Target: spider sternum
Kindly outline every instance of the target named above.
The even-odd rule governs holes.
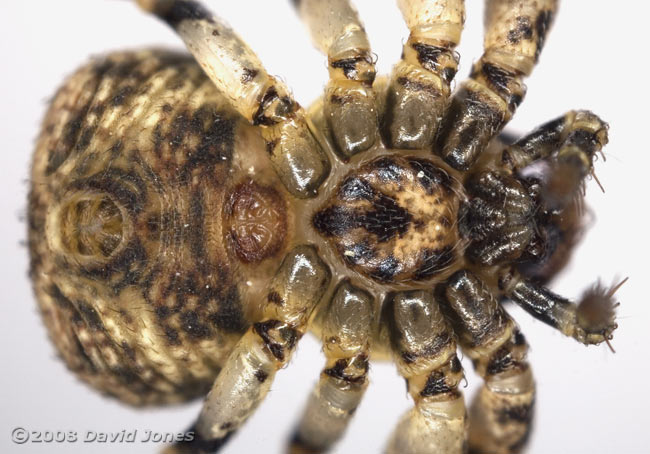
[[[456,228],[456,217],[460,203],[465,199],[461,174],[447,165],[429,150],[404,150],[387,148],[380,139],[371,149],[347,159],[334,151],[333,142],[323,114],[322,101],[318,100],[309,110],[310,129],[321,144],[332,164],[330,173],[315,198],[290,201],[290,210],[297,215],[294,227],[295,241],[303,241],[316,245],[321,255],[328,264],[337,278],[332,281],[348,279],[382,294],[398,289],[413,288],[431,288],[434,284],[443,280],[456,269],[464,248]],[[360,270],[349,262],[350,253],[332,246],[332,242],[314,227],[314,218],[336,195],[343,183],[374,162],[394,157],[407,167],[409,162],[426,165],[426,169],[417,169],[409,168],[408,184],[418,186],[418,179],[428,179],[423,173],[432,171],[446,180],[446,184],[437,188],[446,193],[438,195],[438,214],[446,218],[442,223],[428,222],[424,225],[417,224],[418,229],[427,229],[432,232],[437,228],[443,232],[438,244],[439,248],[428,248],[430,252],[449,246],[445,252],[446,256],[440,261],[442,265],[433,270],[424,270],[418,274],[416,269],[406,271],[394,279],[378,278]],[[400,240],[406,245],[405,232],[400,233],[398,228],[397,233],[391,241]],[[437,197],[432,194],[426,194],[426,189],[419,186],[422,191],[421,195],[428,196],[432,202]],[[429,235],[429,241],[434,242],[437,235]],[[400,203],[407,203],[405,193]],[[421,232],[421,237],[427,239],[426,232]],[[412,218],[408,226],[415,228]],[[411,268],[418,268],[414,264],[416,260],[412,260]]]

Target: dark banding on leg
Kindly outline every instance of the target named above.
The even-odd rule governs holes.
[[[591,160],[594,156],[608,141],[607,131],[608,127],[607,123],[591,112],[586,110],[572,110],[563,115],[544,124],[525,136],[517,140],[504,150],[502,154],[502,163],[505,168],[513,171],[517,171],[538,160],[556,155],[564,148],[572,145],[577,147]]]
[[[618,326],[615,322],[615,309],[617,305],[614,298],[614,294],[618,286],[607,288],[597,284],[585,291],[578,305],[552,292],[547,288],[526,279],[513,269],[502,272],[499,281],[500,290],[508,297],[536,318],[557,329],[564,334],[571,337],[586,345],[607,342],[613,338],[613,332]]]
[[[326,358],[326,365],[321,374],[319,382],[312,393],[291,442],[289,452],[296,454],[325,452],[342,437],[368,385],[369,345],[374,318],[373,297],[369,294],[344,280],[337,288],[331,301],[324,311],[322,336],[323,348]]]
[[[527,346],[525,340],[514,323],[482,281],[468,270],[457,271],[439,290],[447,302],[448,314],[463,350],[472,360],[477,373],[484,378],[485,384],[472,403],[470,413],[470,433],[469,437],[470,451],[477,453],[516,453],[525,445],[532,424],[535,387],[531,370],[526,360]]]
[[[518,267],[522,274],[538,283],[546,282],[566,265],[573,248],[583,229],[585,180],[590,175],[594,175],[594,163],[596,156],[608,142],[608,125],[596,115],[588,111],[572,111],[541,126],[504,149],[497,164],[507,173],[517,178],[527,187],[537,206],[535,215],[536,221],[535,234],[520,261]]]
[[[155,15],[165,22],[181,37],[204,71],[224,95],[230,100],[233,107],[252,124],[260,126],[274,169],[289,192],[297,198],[314,197],[330,169],[330,162],[308,127],[304,110],[293,98],[289,90],[282,82],[268,74],[257,56],[225,21],[212,13],[199,2],[191,0],[138,0],[138,4],[145,10]]]
[[[372,85],[375,78],[376,72],[369,42],[357,12],[348,0],[332,0],[325,2],[318,0],[303,0],[295,4],[300,15],[308,27],[315,45],[327,56],[330,78],[325,90],[323,113],[336,149],[345,159],[357,153],[366,150],[376,142],[378,130],[378,119],[375,95]]]
[[[430,147],[433,143],[440,119],[447,107],[451,82],[456,74],[459,58],[454,49],[459,42],[465,18],[464,0],[399,0],[398,3],[410,32],[409,40],[403,46],[402,60],[394,66],[387,90],[387,108],[383,122],[383,129],[390,148],[421,149]]]
[[[462,366],[456,355],[456,344],[454,336],[431,292],[417,290],[394,293],[388,297],[384,314],[390,326],[393,354],[399,373],[406,379],[408,391],[415,403],[414,407],[401,418],[391,437],[387,450],[388,454],[418,454],[428,452],[461,453],[466,443],[466,412],[463,397],[457,386],[463,377]]]
[[[265,300],[262,304],[263,314],[261,321],[254,323],[239,341],[223,366],[206,399],[195,427],[200,445],[221,447],[229,435],[238,429],[254,411],[269,391],[277,371],[288,364],[296,345],[306,330],[310,315],[329,283],[330,273],[328,268],[319,257],[312,246],[298,246],[288,253],[272,281]]]
[[[463,83],[455,94],[439,135],[436,151],[448,164],[459,170],[469,169],[489,143],[510,119],[525,95],[524,77],[530,75],[537,61],[557,7],[557,0],[488,0],[486,4],[484,54],[471,71],[470,78]]]

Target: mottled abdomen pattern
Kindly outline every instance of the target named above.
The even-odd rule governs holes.
[[[146,51],[131,53],[117,53],[95,60],[72,75],[52,100],[35,153],[29,207],[29,242],[32,280],[52,339],[67,365],[87,382],[107,393],[134,404],[151,404],[191,398],[206,393],[233,344],[248,327],[252,314],[242,303],[245,288],[243,268],[278,253],[284,246],[287,228],[283,196],[271,187],[245,180],[234,157],[237,147],[254,146],[245,140],[245,124],[188,55],[161,51]],[[256,216],[269,219],[274,229],[265,235],[247,228],[245,221]],[[260,214],[259,200],[272,200],[268,208]],[[264,266],[256,271],[264,279]]]

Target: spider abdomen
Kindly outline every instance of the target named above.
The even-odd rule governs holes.
[[[97,388],[132,403],[143,404],[183,400],[206,393],[227,354],[255,316],[255,308],[247,306],[275,271],[273,259],[281,255],[291,239],[291,214],[287,213],[286,192],[273,172],[265,168],[266,150],[259,134],[238,115],[188,55],[161,51],[143,51],[130,53],[117,53],[95,60],[72,75],[52,101],[34,157],[30,203],[30,231],[31,273],[40,305],[54,343],[69,367]]]

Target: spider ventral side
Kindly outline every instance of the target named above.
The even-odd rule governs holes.
[[[608,125],[589,110],[568,111],[509,144],[498,137],[525,97],[524,80],[536,66],[558,6],[556,0],[487,0],[484,51],[467,78],[451,91],[459,63],[457,47],[466,17],[463,0],[397,0],[410,34],[400,60],[386,77],[376,77],[375,58],[361,20],[349,0],[299,0],[292,2],[319,50],[326,56],[329,79],[321,97],[305,110],[281,80],[268,74],[257,55],[225,21],[194,0],[137,0],[142,10],[165,24],[185,42],[190,54],[156,49],[114,52],[95,58],[68,77],[49,105],[33,157],[28,219],[30,278],[49,335],[67,366],[91,387],[132,405],[161,405],[205,397],[201,412],[190,427],[195,437],[167,447],[167,452],[216,453],[246,421],[269,392],[276,373],[286,366],[307,330],[321,338],[326,361],[286,448],[293,453],[326,452],[342,437],[367,388],[370,360],[392,359],[413,401],[386,442],[390,454],[455,453],[516,453],[524,447],[532,427],[536,389],[524,335],[501,304],[509,299],[548,325],[586,345],[609,343],[615,329],[615,287],[592,286],[575,302],[555,294],[546,286],[568,261],[583,231],[584,180],[593,173],[594,156],[607,144]],[[464,377],[459,347],[485,383],[467,411],[460,383]]]

